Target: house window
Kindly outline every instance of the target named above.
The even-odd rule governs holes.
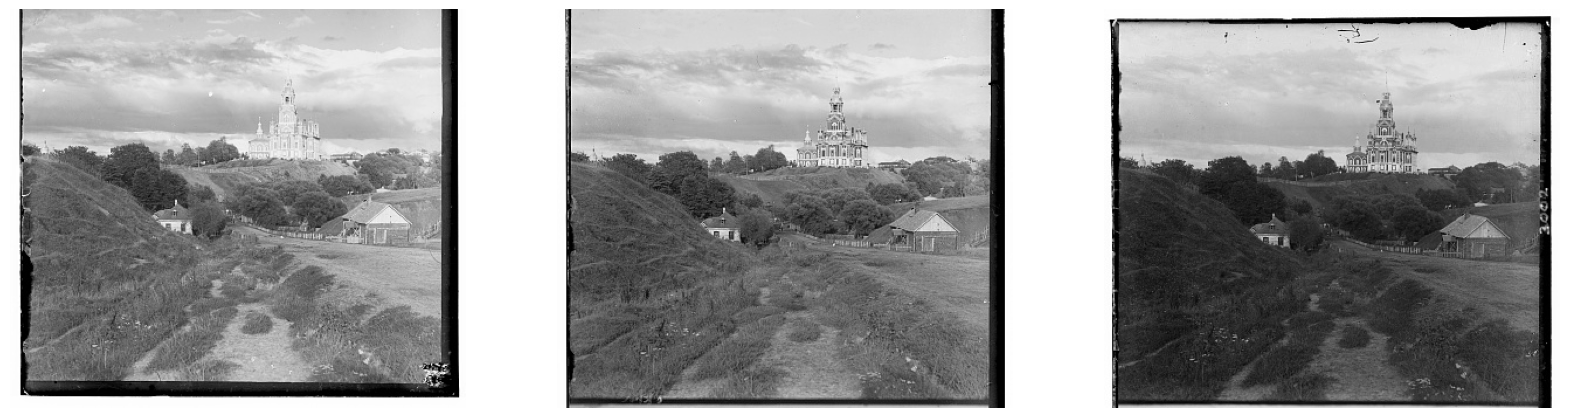
[[[728,231],[727,234],[727,239],[734,240],[735,238],[735,231]]]
[[[1269,243],[1270,240],[1269,237],[1262,237],[1262,241],[1266,243]]]
[[[713,236],[718,237],[719,235],[719,231],[711,231],[713,235]]]

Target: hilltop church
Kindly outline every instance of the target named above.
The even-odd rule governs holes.
[[[1393,116],[1393,104],[1390,98],[1390,93],[1385,92],[1382,100],[1378,100],[1381,115],[1372,131],[1365,137],[1368,142],[1366,147],[1358,146],[1355,139],[1353,152],[1347,155],[1345,170],[1349,173],[1375,172],[1380,173],[1419,173],[1414,164],[1417,152],[1416,145],[1418,138],[1410,132],[1397,132]]]
[[[248,156],[252,159],[266,159],[271,158],[295,160],[318,160],[323,158],[318,122],[300,118],[296,110],[295,95],[290,79],[282,91],[282,102],[278,108],[277,118],[264,133],[262,124],[259,118],[255,138],[248,142]]]
[[[867,147],[867,132],[856,128],[847,127],[839,88],[835,88],[833,95],[829,102],[831,108],[827,118],[827,130],[819,130],[815,139],[809,131],[804,137],[804,143],[797,151],[798,157],[794,164],[799,167],[870,167],[864,158]]]

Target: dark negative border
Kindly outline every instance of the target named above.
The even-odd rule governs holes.
[[[1550,16],[1517,17],[1313,18],[1293,19],[1113,19],[1109,21],[1111,36],[1112,145],[1110,158],[1113,181],[1113,275],[1112,343],[1113,405],[1192,404],[1261,404],[1306,405],[1342,404],[1351,405],[1441,405],[1464,406],[1526,406],[1551,407],[1551,343],[1552,319],[1550,209],[1549,195],[1551,174],[1550,150],[1551,136],[1551,34]],[[1118,265],[1116,257],[1120,214],[1117,204],[1120,191],[1118,173],[1121,125],[1119,114],[1122,76],[1119,65],[1119,25],[1123,22],[1181,22],[1227,24],[1401,23],[1447,23],[1474,30],[1498,23],[1535,23],[1540,25],[1542,44],[1540,98],[1540,195],[1540,223],[1539,240],[1540,274],[1539,333],[1540,337],[1539,404],[1485,402],[1462,403],[1384,402],[1238,402],[1216,401],[1120,401],[1117,397],[1117,283]]]

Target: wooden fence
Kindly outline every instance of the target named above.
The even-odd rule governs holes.
[[[1435,254],[1441,252],[1430,250],[1424,250],[1415,246],[1402,246],[1374,244],[1365,243],[1355,239],[1348,237],[1347,241],[1370,249],[1388,252],[1395,252],[1422,255],[1435,255],[1446,256],[1441,254]]]

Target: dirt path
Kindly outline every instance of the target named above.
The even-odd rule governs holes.
[[[1389,339],[1387,335],[1371,330],[1363,318],[1350,317],[1335,319],[1337,328],[1319,347],[1320,352],[1307,367],[1305,373],[1320,373],[1335,379],[1325,391],[1326,401],[1384,401],[1403,402],[1410,401],[1405,380],[1387,362],[1388,352],[1386,346]],[[1370,340],[1366,346],[1358,348],[1343,348],[1338,344],[1343,330],[1349,326],[1357,326],[1369,330]]]
[[[1285,345],[1289,337],[1284,336],[1264,352],[1249,363],[1229,380],[1226,387],[1216,400],[1225,401],[1252,402],[1265,401],[1278,385],[1274,384],[1267,384],[1245,387],[1244,382],[1252,372],[1259,360],[1263,358],[1265,353]],[[1319,312],[1319,294],[1310,294],[1310,300],[1308,307],[1310,312]],[[1287,326],[1288,320],[1282,320],[1283,327]]]
[[[426,249],[353,244],[275,237],[253,228],[239,227],[237,233],[259,236],[260,243],[267,245],[281,245],[284,250],[295,257],[295,262],[320,266],[326,273],[334,275],[337,282],[357,289],[356,294],[344,296],[356,300],[376,300],[380,308],[407,305],[420,315],[440,318],[442,298],[440,252]]]
[[[272,316],[273,325],[269,332],[251,335],[240,331],[250,313],[270,314],[268,308],[261,304],[238,305],[239,313],[224,331],[222,340],[202,361],[226,361],[240,365],[229,373],[227,381],[248,382],[295,382],[308,381],[311,375],[311,367],[300,359],[297,353],[290,346],[292,340],[287,333],[292,323]]]
[[[777,387],[779,399],[856,399],[861,397],[861,380],[834,355],[840,344],[840,329],[819,324],[813,314],[807,311],[786,313],[787,324],[774,333],[773,344],[758,362],[758,366],[779,368],[787,374]],[[817,339],[803,342],[791,341],[790,334],[799,326],[816,327],[820,333]]]

